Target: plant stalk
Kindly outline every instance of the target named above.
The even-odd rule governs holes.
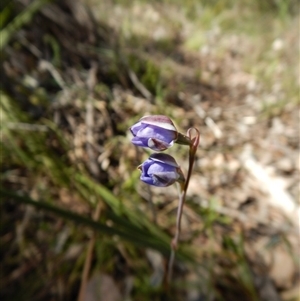
[[[190,144],[189,155],[189,164],[188,173],[185,182],[180,184],[179,200],[179,204],[177,212],[176,225],[176,231],[174,237],[171,242],[171,252],[168,266],[167,283],[170,283],[172,278],[176,250],[177,248],[181,230],[181,219],[183,211],[183,207],[185,202],[189,183],[192,173],[195,160],[196,151],[200,141],[200,134],[198,130],[194,129],[196,131],[196,135],[193,139],[191,136],[191,132],[193,128],[190,128],[187,133],[187,138],[188,136],[191,142]]]

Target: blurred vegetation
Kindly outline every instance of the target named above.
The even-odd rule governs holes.
[[[158,288],[149,281],[152,270],[144,250],[151,249],[162,253],[164,265],[168,260],[171,239],[176,215],[174,210],[159,218],[163,223],[155,223],[155,216],[147,198],[150,192],[137,187],[139,174],[136,168],[145,156],[135,150],[128,139],[128,127],[146,112],[170,115],[179,124],[184,118],[176,113],[182,105],[178,99],[168,102],[175,93],[194,84],[191,80],[176,79],[179,71],[173,68],[171,60],[181,61],[185,51],[196,51],[209,42],[205,32],[215,26],[221,29],[221,34],[239,33],[257,46],[243,61],[245,70],[258,78],[265,90],[272,89],[273,72],[283,59],[289,67],[282,70],[281,78],[284,94],[280,102],[266,103],[261,118],[279,115],[288,104],[298,105],[299,99],[295,96],[298,89],[289,51],[272,53],[269,46],[276,37],[285,34],[297,16],[298,1],[294,0],[250,1],[217,0],[213,1],[152,1],[152,5],[159,5],[180,12],[194,25],[183,42],[176,33],[181,24],[170,17],[171,31],[162,39],[154,40],[147,34],[151,29],[135,20],[125,19],[126,11],[136,3],[150,5],[148,1],[110,1],[105,8],[123,7],[123,15],[115,29],[109,22],[110,14],[104,10],[92,13],[98,1],[47,1],[37,0],[31,1],[1,1],[1,212],[1,262],[0,300],[76,300],[87,254],[86,246],[91,239],[93,231],[97,233],[91,273],[100,270],[113,276],[124,286],[124,278],[134,274],[130,300],[185,300],[186,289],[198,285],[196,281],[183,279],[188,269],[194,269],[197,276],[202,279],[203,300],[242,300],[260,300],[244,250],[242,229],[231,219],[214,210],[214,200],[208,208],[191,205],[202,220],[202,224],[180,247],[176,256],[178,261],[174,283],[168,295],[163,286]],[[210,250],[200,250],[191,242],[199,233],[213,242]],[[162,212],[173,197],[161,193],[156,203]],[[222,251],[215,251],[213,241],[220,241],[219,227],[225,227],[227,234],[222,237]],[[195,69],[193,82],[205,86],[211,84]],[[92,216],[98,205],[102,210],[96,222]],[[147,99],[147,108],[138,106],[138,99]],[[223,54],[225,47],[221,46],[215,51],[220,58]],[[178,148],[178,154],[186,155]],[[222,268],[214,270],[215,264]]]

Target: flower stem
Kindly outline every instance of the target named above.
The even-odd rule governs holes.
[[[175,143],[183,145],[190,145],[191,143],[191,139],[187,136],[179,132],[178,132],[177,136],[178,135],[176,140]]]
[[[174,237],[171,242],[171,253],[168,266],[168,274],[167,278],[169,283],[171,282],[173,271],[173,267],[175,259],[175,253],[178,245],[179,235],[180,237],[181,223],[181,218],[183,210],[183,206],[185,201],[186,191],[182,189],[186,185],[182,185],[179,195],[179,204],[177,212],[176,225],[176,231]]]
[[[200,135],[199,131],[195,128],[191,128],[187,131],[187,135],[191,142],[189,152],[189,164],[188,173],[186,179],[184,183],[180,183],[179,200],[179,204],[177,212],[176,227],[176,231],[174,237],[171,242],[171,253],[168,266],[168,271],[167,280],[169,284],[172,278],[173,268],[174,263],[175,259],[175,254],[178,244],[181,228],[181,219],[183,211],[183,207],[185,202],[186,196],[187,191],[192,172],[195,160],[196,151],[200,141]],[[191,134],[192,129],[196,130],[196,136],[192,139]]]

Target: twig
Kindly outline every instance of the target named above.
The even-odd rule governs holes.
[[[61,88],[62,90],[66,90],[67,86],[62,77],[55,67],[49,62],[45,60],[41,60],[39,64],[40,71],[41,70],[46,70],[50,72],[50,73],[53,77],[56,82]]]
[[[81,283],[78,297],[77,301],[84,301],[84,298],[86,290],[88,278],[91,266],[92,256],[93,251],[95,244],[96,238],[96,234],[94,231],[93,234],[89,242],[89,244],[87,250],[87,254],[85,260],[84,267],[82,272]],[[98,202],[95,213],[93,218],[95,222],[96,221],[98,220],[100,215],[101,209],[101,202]]]
[[[222,136],[223,135],[222,132],[218,126],[211,117],[206,117],[205,120],[206,125],[210,128],[217,139],[220,139]]]
[[[220,139],[223,135],[221,130],[219,127],[211,117],[207,116],[207,113],[201,108],[200,104],[193,106],[194,110],[198,116],[202,119],[204,119],[205,123],[212,131],[214,135],[217,139]],[[198,101],[199,103],[199,100]]]
[[[147,186],[147,188],[149,195],[148,201],[149,205],[152,215],[153,223],[156,224],[157,224],[157,218],[156,209],[153,202],[152,194],[151,190],[149,186]]]
[[[33,131],[46,132],[50,129],[48,127],[44,125],[34,124],[25,123],[17,122],[8,122],[7,125],[8,130],[9,129],[16,130]]]
[[[94,177],[97,178],[100,172],[97,163],[93,148],[92,149],[93,139],[94,114],[93,97],[93,92],[96,82],[97,64],[93,62],[91,67],[87,81],[87,85],[89,90],[89,97],[87,101],[86,108],[86,120],[87,132],[86,130],[87,145],[86,147],[89,158],[89,164],[90,170]],[[82,279],[78,299],[78,301],[84,301],[84,297],[85,295],[88,278],[91,266],[92,257],[92,253],[95,245],[96,236],[95,232],[94,232],[88,246],[86,258],[82,275]],[[93,218],[96,222],[99,218],[101,208],[101,204],[102,203],[98,202],[95,214]]]
[[[141,83],[135,73],[130,69],[129,70],[129,76],[132,82],[139,91],[147,100],[151,100],[152,96],[152,95],[148,89]]]
[[[150,212],[151,210],[152,220],[155,225],[156,223],[157,225],[157,215],[155,207],[153,200],[153,195],[151,190],[148,186],[144,185],[142,186],[138,186],[137,191],[140,196],[146,200],[149,207]]]
[[[93,63],[91,68],[89,72],[89,76],[87,81],[87,85],[89,90],[89,96],[86,105],[86,128],[87,126],[86,133],[86,148],[89,159],[89,168],[91,172],[95,178],[99,178],[98,177],[100,173],[95,154],[92,146],[93,144],[93,137],[94,117],[93,94],[94,87],[96,83],[97,64]]]

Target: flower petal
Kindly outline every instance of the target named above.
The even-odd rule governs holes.
[[[148,144],[147,146],[152,149],[156,151],[163,151],[167,149],[168,148],[174,144],[172,143],[167,143],[158,139],[149,138],[147,144]]]
[[[173,157],[167,154],[160,153],[156,153],[151,155],[150,155],[149,159],[166,164],[170,166],[179,168],[179,166],[176,161]]]
[[[147,171],[148,174],[150,175],[159,173],[164,172],[169,172],[177,170],[175,169],[177,168],[163,163],[159,162],[152,161],[152,162]]]
[[[141,180],[147,184],[150,185],[158,186],[154,184],[153,177],[145,176],[142,174],[141,173],[140,180]]]
[[[181,170],[175,160],[172,156],[165,154],[157,153],[152,155],[138,167],[141,171],[140,179],[146,183],[150,185],[161,187],[165,187],[170,185],[177,181],[181,182],[185,182],[184,176]]]
[[[161,128],[177,132],[177,130],[172,121],[169,117],[162,115],[148,115],[150,116],[145,116],[141,118],[139,122],[150,125],[154,125]]]
[[[138,131],[139,131],[145,128],[146,127],[148,126],[144,124],[143,124],[140,122],[137,123],[130,127],[130,130],[134,136],[136,136]]]
[[[136,137],[132,138],[131,142],[136,145],[142,147],[149,147],[148,144],[148,140],[150,139],[146,138],[145,138]]]
[[[176,140],[177,136],[176,132],[164,129],[161,128],[153,125],[148,125],[143,128],[140,129],[136,134],[137,137],[146,137],[151,138],[158,139],[165,142],[169,143],[174,140]]]
[[[130,130],[134,137],[132,140],[132,143],[138,146],[144,147],[148,147],[156,151],[162,151],[172,146],[178,137],[178,133],[171,119],[166,116],[162,115],[153,115],[149,116],[146,116],[142,118],[135,124],[130,128]],[[144,139],[147,138],[147,141]]]
[[[178,173],[174,171],[169,171],[171,172],[166,172],[156,173],[152,175],[154,185],[157,186],[163,187],[172,185],[174,183],[179,179],[179,177]]]

